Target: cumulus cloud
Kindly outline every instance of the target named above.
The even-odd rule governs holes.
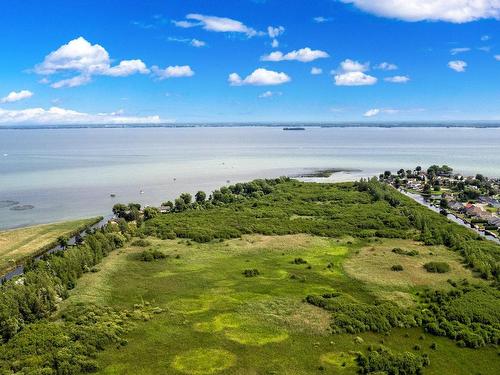
[[[382,111],[379,109],[372,109],[368,110],[368,111],[364,113],[364,117],[373,117],[379,114]]]
[[[362,63],[349,59],[345,59],[340,65],[339,69],[333,71],[335,83],[338,86],[366,86],[373,85],[377,83],[378,79],[365,73],[365,72],[369,70],[370,64],[368,63]]]
[[[121,111],[113,113],[107,113],[91,114],[58,107],[52,107],[48,109],[40,108],[31,108],[19,110],[10,110],[0,109],[0,125],[16,125],[20,124],[33,125],[50,125],[79,124],[143,124],[160,123],[164,121],[158,116],[125,116]]]
[[[379,0],[375,1],[371,0],[340,0],[345,3],[353,4],[358,8],[369,13],[384,17],[400,19],[406,21],[414,22],[419,21],[442,21],[456,23],[464,23],[484,19],[500,19],[500,0]]]
[[[265,99],[270,98],[274,96],[280,96],[283,94],[280,92],[267,91],[259,95],[259,98]]]
[[[449,61],[448,66],[449,68],[457,72],[465,72],[468,65],[465,61],[459,60]]]
[[[327,58],[330,56],[326,52],[319,50],[313,50],[308,47],[292,51],[284,55],[281,51],[276,51],[269,54],[261,57],[261,61],[271,61],[275,62],[282,61],[291,61],[293,60],[303,62],[310,62],[322,58]]]
[[[68,87],[76,87],[90,82],[92,76],[99,75],[119,77],[123,77],[135,74],[146,74],[150,71],[141,60],[124,60],[115,66],[111,66],[111,60],[109,54],[103,47],[98,44],[93,45],[81,36],[63,45],[45,57],[43,62],[35,66],[34,71],[38,74],[47,76],[56,74],[73,72],[79,74],[74,77],[56,82],[51,86],[55,88]]]
[[[450,50],[451,55],[456,55],[462,53],[469,52],[471,49],[467,47],[460,47],[458,48],[454,48]]]
[[[333,19],[331,18],[320,16],[316,17],[314,17],[313,20],[315,23],[323,23],[332,21]]]
[[[269,25],[267,29],[269,37],[272,39],[274,39],[278,37],[284,33],[285,32],[285,28],[282,26],[274,27]]]
[[[384,80],[391,83],[406,83],[410,81],[410,77],[408,76],[404,76],[396,75],[398,76],[386,77]]]
[[[169,66],[163,70],[157,66],[153,66],[151,69],[154,75],[160,80],[171,78],[192,77],[195,73],[188,64],[183,66]]]
[[[495,55],[494,58],[498,61],[500,61],[500,55]]]
[[[276,85],[280,85],[291,81],[291,79],[286,73],[273,71],[262,68],[259,68],[245,78],[243,79],[236,73],[231,73],[228,78],[228,82],[233,86],[253,85],[257,86]]]
[[[335,84],[338,86],[367,86],[376,84],[378,80],[374,77],[359,71],[355,72],[349,72],[341,74],[335,75]]]
[[[11,103],[30,98],[34,95],[31,91],[27,90],[22,90],[18,92],[13,91],[4,97],[0,99],[0,103]]]
[[[321,75],[323,72],[324,71],[320,68],[316,67],[312,67],[311,72],[312,75]]]
[[[271,43],[271,46],[274,48],[278,48],[279,46],[279,41],[277,39],[273,39]]]
[[[398,66],[392,63],[384,62],[383,62],[373,67],[376,69],[387,71],[391,71],[399,69],[398,68]]]
[[[194,47],[196,47],[198,48],[206,46],[206,43],[203,41],[196,39],[173,37],[169,37],[168,36],[167,41],[172,42],[176,42],[188,44]]]
[[[368,63],[363,63],[365,64],[349,59],[347,59],[340,63],[340,70],[343,72],[364,72],[370,69],[370,64]]]
[[[218,32],[229,32],[246,34],[249,38],[259,34],[255,29],[247,26],[241,22],[233,19],[199,14],[189,14],[185,16],[186,20],[176,21],[172,22],[177,26],[183,28],[201,27],[207,31]]]

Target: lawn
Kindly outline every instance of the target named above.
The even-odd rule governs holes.
[[[496,351],[491,347],[473,350],[459,347],[449,339],[424,334],[422,329],[395,329],[388,335],[371,333],[334,335],[329,332],[330,313],[302,301],[306,295],[340,292],[357,301],[370,303],[385,298],[393,300],[398,292],[405,295],[428,284],[438,287],[447,287],[442,275],[420,273],[420,264],[434,253],[436,258],[450,262],[453,266],[446,278],[459,279],[473,277],[459,265],[456,254],[439,246],[420,248],[422,255],[401,260],[401,256],[387,252],[396,245],[410,249],[421,246],[408,240],[355,240],[351,238],[333,239],[300,234],[281,236],[246,235],[239,239],[197,245],[186,240],[169,240],[149,239],[149,247],[169,255],[166,259],[149,262],[139,261],[139,255],[145,248],[129,246],[109,255],[99,266],[99,272],[85,274],[61,308],[62,312],[79,302],[110,306],[117,310],[130,308],[134,305],[151,305],[161,312],[133,325],[126,337],[128,345],[109,348],[98,356],[100,374],[309,374],[333,373],[356,374],[355,352],[365,352],[369,346],[382,343],[393,351],[413,351],[416,344],[431,357],[431,366],[425,369],[425,374],[493,374],[499,371]],[[387,273],[387,266],[397,259],[411,275]],[[390,258],[380,263],[367,261],[365,253],[382,258],[393,254],[395,259]],[[246,277],[242,274],[245,269],[258,269],[259,276]],[[438,350],[430,350],[431,343],[437,343]]]
[[[57,238],[62,235],[71,236],[98,222],[101,218],[87,219],[40,225],[17,229],[0,231],[0,272],[4,272],[12,268],[26,260],[26,259],[39,254],[51,248],[56,245]]]

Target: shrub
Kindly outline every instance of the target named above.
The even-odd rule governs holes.
[[[427,272],[434,273],[446,273],[450,271],[450,265],[444,262],[430,262],[425,264],[424,265],[424,269],[425,268]]]
[[[139,239],[134,241],[130,244],[133,246],[140,247],[146,247],[151,245],[150,241],[143,239]]]
[[[160,251],[156,249],[147,249],[149,250],[145,250],[139,254],[139,259],[146,262],[150,262],[155,260],[164,259],[168,256],[167,255]]]
[[[256,269],[247,269],[243,271],[243,275],[246,277],[255,277],[261,274],[260,273],[257,269]]]
[[[419,252],[416,250],[404,250],[400,248],[395,248],[391,250],[393,251],[392,252],[396,254],[408,256],[415,256],[419,255]]]
[[[307,264],[307,261],[300,257],[296,258],[291,262],[294,264],[300,265],[301,264]]]
[[[393,265],[391,268],[392,272],[393,271],[399,272],[404,270],[403,266],[398,264],[399,265]]]

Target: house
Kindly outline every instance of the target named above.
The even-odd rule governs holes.
[[[498,228],[500,228],[500,218],[492,216],[492,217],[488,219],[488,224],[494,226]]]
[[[482,209],[472,204],[467,204],[465,208],[465,214],[469,217],[475,217],[479,216],[482,212],[485,212]]]
[[[462,203],[455,201],[451,201],[448,203],[448,207],[453,210],[458,211],[464,210],[463,209],[464,207]]]

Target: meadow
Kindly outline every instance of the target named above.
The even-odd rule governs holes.
[[[4,272],[28,259],[52,248],[56,246],[58,237],[63,236],[70,237],[85,230],[88,227],[98,222],[102,218],[93,218],[91,219],[85,219],[40,225],[17,229],[0,231],[0,272]]]
[[[413,202],[390,187],[375,180],[340,184],[312,184],[281,178],[234,185],[213,192],[211,196],[182,194],[175,202],[165,202],[171,213],[161,214],[155,208],[146,208],[142,216],[137,204],[117,205],[113,209],[120,218],[85,238],[83,245],[52,255],[30,265],[26,275],[0,287],[0,332],[4,340],[0,347],[0,373],[55,374],[97,373],[102,374],[277,374],[368,373],[389,374],[497,374],[500,370],[498,351],[500,335],[499,247]]]

